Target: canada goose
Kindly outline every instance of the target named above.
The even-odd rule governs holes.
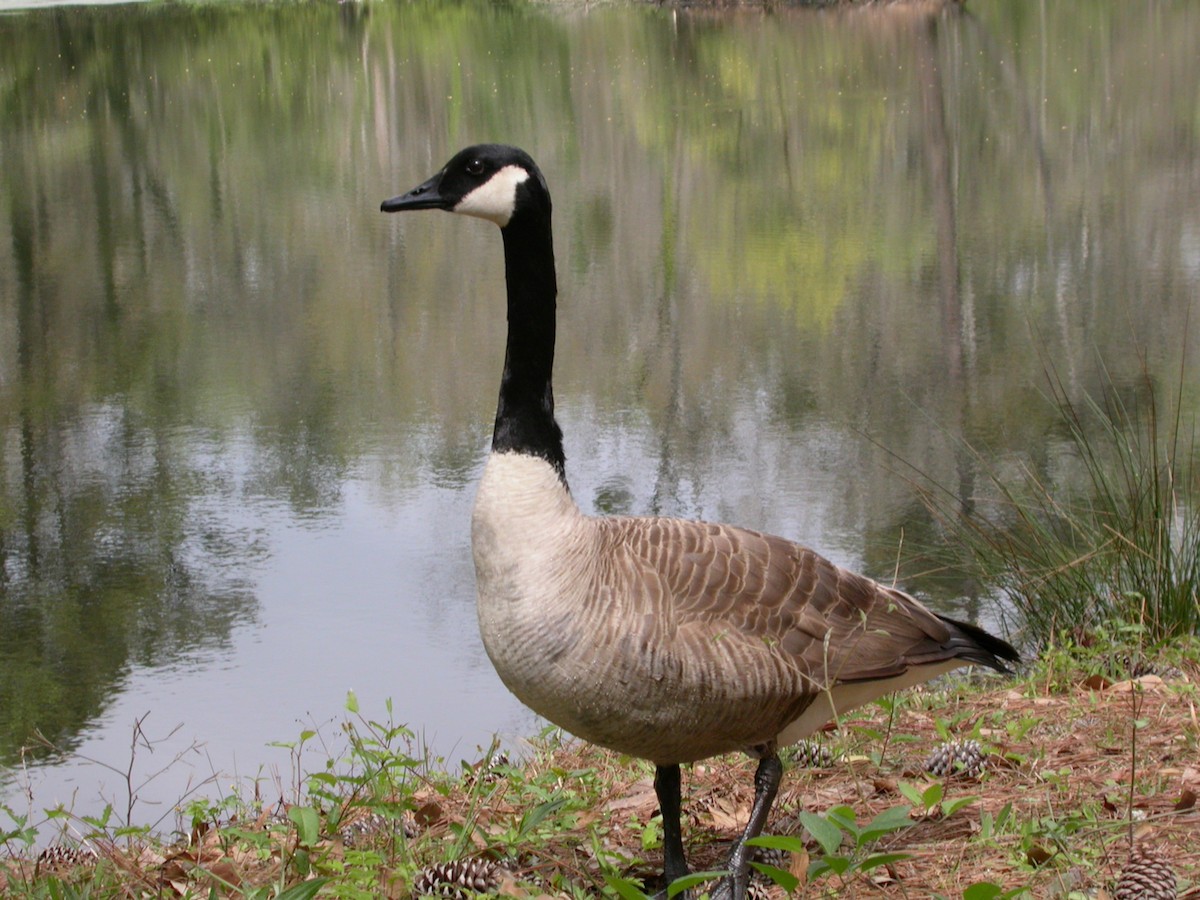
[[[728,525],[657,517],[589,516],[578,508],[567,485],[561,431],[554,418],[552,384],[557,294],[551,227],[551,198],[541,171],[523,150],[501,145],[478,145],[460,151],[432,179],[380,205],[383,212],[437,209],[488,219],[501,227],[507,283],[508,336],[492,445],[473,510],[472,540],[482,641],[502,681],[522,702],[555,724],[588,741],[654,762],[664,835],[664,867],[667,884],[688,873],[680,827],[680,764],[739,749],[759,759],[749,823],[733,848],[718,897],[745,897],[750,849],[744,842],[762,830],[783,773],[777,748],[805,737],[837,714],[960,666],[979,663],[1001,671],[1019,656],[1009,644],[972,625],[933,614],[911,597],[836,566],[814,552],[785,539]]]

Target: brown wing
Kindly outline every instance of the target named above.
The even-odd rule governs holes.
[[[902,674],[911,666],[953,659],[961,653],[953,628],[908,595],[841,568],[809,549],[785,539],[727,525],[663,518],[625,518],[610,520],[630,558],[641,563],[641,579],[657,586],[644,597],[656,607],[652,612],[672,629],[699,630],[717,641],[723,636],[752,638],[785,657],[820,688],[840,682],[882,679]]]

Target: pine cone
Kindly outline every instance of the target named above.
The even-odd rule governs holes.
[[[497,751],[488,758],[477,763],[464,777],[464,784],[468,787],[473,787],[478,781],[487,784],[494,784],[501,780],[501,774],[499,770],[510,766],[509,756],[503,751]]]
[[[72,846],[60,844],[54,844],[44,849],[37,857],[35,871],[40,872],[56,870],[61,871],[78,867],[95,865],[97,857],[95,851],[86,846]]]
[[[751,858],[754,862],[780,869],[787,870],[790,863],[789,854],[783,849],[754,846]]]
[[[939,777],[954,774],[961,774],[973,779],[978,779],[986,767],[986,759],[977,740],[955,741],[940,743],[931,753],[924,763],[925,770]]]
[[[822,768],[831,766],[833,762],[833,756],[829,749],[819,741],[808,739],[804,739],[793,746],[791,752],[791,759],[795,765],[806,768]]]
[[[338,834],[346,848],[354,848],[368,846],[377,839],[401,833],[408,839],[415,838],[418,832],[415,816],[411,810],[404,810],[398,818],[391,817],[377,811],[361,807],[354,807],[345,812]]]
[[[376,811],[372,811],[351,821],[340,828],[338,833],[346,848],[355,848],[371,844],[371,839],[387,831],[389,827],[389,823],[386,817]]]
[[[747,888],[745,900],[771,900],[770,888],[775,883],[752,868]],[[706,894],[711,896],[721,883],[720,879],[712,881],[705,882],[690,891],[692,896],[702,896]]]
[[[1151,847],[1135,846],[1121,875],[1113,896],[1115,900],[1177,900],[1177,885],[1176,876],[1165,855],[1158,849]]]
[[[487,768],[493,771],[502,767],[509,767],[511,764],[507,753],[501,750],[492,754],[487,763]]]
[[[1109,658],[1109,670],[1114,678],[1120,679],[1129,678],[1140,678],[1149,674],[1162,678],[1166,683],[1183,677],[1183,669],[1169,665],[1161,661],[1157,662],[1146,658],[1139,653],[1123,653]]]
[[[419,873],[413,883],[413,897],[431,896],[451,897],[463,900],[479,893],[494,893],[499,886],[502,869],[493,862],[482,859],[464,859],[429,865]]]
[[[1133,679],[1137,679],[1147,675],[1154,675],[1166,680],[1180,679],[1183,674],[1179,668],[1163,663],[1156,663],[1140,655],[1125,654],[1113,659],[1113,669],[1117,677],[1127,677]]]

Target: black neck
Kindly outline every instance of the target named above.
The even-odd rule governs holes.
[[[502,229],[505,257],[508,300],[508,333],[506,355],[493,438],[493,451],[515,451],[539,456],[551,463],[565,484],[565,462],[561,431],[554,418],[552,382],[556,319],[556,281],[550,219],[548,214],[531,216],[524,220],[519,216]]]

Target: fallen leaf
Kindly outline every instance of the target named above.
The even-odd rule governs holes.
[[[209,831],[211,827],[209,822],[202,821],[195,824],[191,832],[190,839],[190,843],[194,845],[200,842]]]
[[[883,777],[877,777],[873,779],[873,787],[876,794],[894,794],[898,792],[898,782],[894,779]]]
[[[1195,807],[1197,799],[1197,794],[1190,788],[1185,787],[1179,799],[1174,806],[1174,810],[1179,811],[1184,811],[1189,810]]]
[[[606,809],[611,812],[635,809],[648,809],[657,807],[657,797],[652,784],[648,779],[633,784],[625,795],[609,801],[606,805]]]
[[[1111,681],[1103,676],[1098,674],[1094,674],[1083,681],[1083,686],[1092,690],[1104,690],[1108,688],[1112,685]]]
[[[219,861],[208,867],[209,873],[216,878],[225,883],[236,887],[241,884],[241,876],[233,864],[227,861]]]
[[[1155,831],[1155,827],[1147,823],[1143,823],[1135,829],[1133,836],[1135,842],[1148,839],[1154,835]]]
[[[497,892],[501,896],[510,897],[523,898],[528,896],[528,892],[519,886],[511,873],[506,873],[501,877]]]
[[[1136,690],[1155,691],[1161,690],[1163,686],[1163,682],[1160,677],[1152,675],[1146,675],[1136,679],[1128,680],[1114,684],[1108,689],[1112,692],[1117,693],[1128,693]]]
[[[1034,844],[1027,852],[1027,861],[1033,866],[1038,867],[1044,864],[1053,858],[1054,854],[1040,845]]]
[[[807,874],[810,862],[810,858],[806,849],[802,847],[799,851],[790,852],[790,861],[789,870],[792,875],[798,879],[798,887],[804,887],[807,882]]]
[[[413,818],[419,826],[428,827],[444,818],[444,813],[441,806],[434,801],[429,801],[420,806],[414,813]]]
[[[195,859],[189,852],[181,852],[170,857],[164,861],[161,868],[162,876],[167,881],[174,881],[186,878],[188,872],[195,867]]]
[[[741,830],[749,814],[749,809],[735,808],[732,803],[724,798],[719,798],[713,804],[708,814],[715,828],[719,830]]]

